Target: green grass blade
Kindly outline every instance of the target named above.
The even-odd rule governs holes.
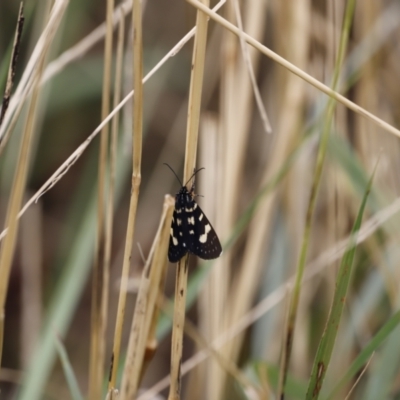
[[[396,389],[396,379],[399,373],[399,348],[400,326],[397,326],[392,334],[384,344],[378,354],[375,355],[372,363],[369,369],[368,380],[362,395],[362,400],[389,399],[399,399],[392,392],[396,393],[399,389]]]
[[[342,169],[350,183],[356,194],[358,193],[360,200],[364,194],[365,188],[368,184],[369,179],[368,174],[354,149],[352,149],[348,141],[343,138],[339,133],[335,135],[331,135],[329,139],[328,154]],[[369,197],[368,206],[372,211],[377,212],[384,206],[388,204],[388,197],[385,192],[384,193],[380,187],[379,190],[372,188]]]
[[[279,365],[273,365],[264,361],[253,361],[245,368],[245,372],[255,384],[255,386],[260,387],[266,386],[265,383],[273,390],[278,389],[279,379]],[[297,379],[290,374],[288,376],[286,387],[286,395],[292,400],[303,400],[305,396],[307,387],[306,382],[298,379]]]
[[[313,366],[306,397],[307,400],[314,400],[318,399],[330,360],[332,353],[338,330],[352,273],[353,264],[356,247],[356,236],[360,228],[364,211],[369,193],[371,189],[373,178],[375,170],[371,177],[366,190],[355,222],[352,231],[352,240],[349,242],[347,250],[342,259],[338,273],[333,302],[325,329],[317,351]]]
[[[54,340],[54,330],[63,338],[68,328],[86,282],[89,273],[93,251],[95,232],[96,210],[95,206],[97,193],[94,187],[91,198],[82,214],[81,222],[76,231],[74,242],[71,246],[66,260],[63,266],[63,274],[54,292],[50,308],[47,314],[46,323],[34,354],[31,365],[34,366],[29,369],[23,382],[22,390],[18,397],[19,400],[38,400],[42,398],[42,391],[50,373],[56,357],[56,350]],[[119,157],[118,161],[116,185],[116,202],[121,197],[123,184],[129,172],[128,158]],[[121,140],[119,148],[120,155],[123,151],[123,141]]]
[[[294,287],[290,299],[286,330],[283,342],[284,346],[282,364],[282,373],[279,391],[279,395],[283,400],[285,397],[285,385],[288,372],[294,338],[296,321],[304,271],[308,254],[314,213],[321,181],[322,174],[326,156],[333,119],[336,107],[336,100],[330,98],[327,105],[323,123],[322,131],[316,159],[309,200],[306,213],[304,231],[300,247],[300,252],[298,257]],[[345,57],[355,6],[355,0],[348,0],[345,8],[343,26],[341,34],[338,52],[333,75],[332,89],[337,90],[342,65]]]
[[[397,327],[400,325],[400,309],[392,316],[378,332],[369,343],[362,351],[353,362],[342,378],[340,380],[326,400],[332,400],[336,399],[338,394],[344,386],[350,382],[369,360],[373,353],[387,338],[393,331]]]
[[[93,240],[88,240],[89,237],[95,233],[95,198],[93,197],[90,205],[84,215],[83,220],[78,231],[74,245],[71,249],[70,257],[66,260],[64,272],[59,284],[56,289],[47,318],[47,322],[31,363],[33,367],[28,370],[19,399],[24,400],[38,400],[42,398],[42,390],[47,380],[56,357],[56,351],[54,339],[54,330],[63,338],[71,320],[89,273],[90,261],[93,254]]]

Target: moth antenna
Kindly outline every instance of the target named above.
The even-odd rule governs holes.
[[[162,163],[165,165],[171,170],[177,179],[181,186],[183,186],[181,181],[175,172],[169,164],[165,163]]]
[[[191,177],[188,180],[184,186],[178,176],[169,164],[165,163],[162,163],[165,165],[172,171],[175,176],[182,187],[187,185],[196,174],[200,171],[205,169],[204,167],[200,168],[197,170],[195,170]]]
[[[194,178],[195,175],[200,171],[205,169],[203,166],[202,168],[198,168],[200,169],[194,171],[194,172],[187,182],[186,182],[185,186],[190,182],[192,178]]]

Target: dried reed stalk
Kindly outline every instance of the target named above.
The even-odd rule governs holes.
[[[160,293],[160,286],[166,271],[167,265],[166,255],[168,250],[171,223],[175,203],[173,197],[166,195],[164,202],[163,211],[160,222],[159,228],[152,247],[149,258],[143,271],[136,303],[132,324],[124,370],[122,380],[120,396],[120,400],[126,400],[135,398],[138,390],[144,367],[144,359],[151,327],[156,308],[156,303]]]
[[[39,84],[44,65],[45,58],[65,10],[67,2],[60,0],[54,4],[47,24],[41,37],[41,43],[37,66],[32,77],[33,91],[26,122],[22,137],[16,170],[11,191],[5,224],[8,229],[8,234],[0,250],[0,362],[2,355],[5,312],[4,308],[15,247],[19,224],[17,216],[21,205],[25,188],[28,170],[34,126],[36,116],[39,94]]]
[[[192,70],[190,86],[186,138],[185,162],[184,167],[184,177],[183,182],[187,182],[192,174],[196,164],[199,122],[200,121],[201,99],[205,59],[205,54],[207,39],[207,27],[208,23],[206,15],[198,10],[196,21],[196,33],[193,50],[192,63]],[[183,340],[183,329],[185,318],[187,284],[189,255],[185,255],[178,263],[176,278],[174,314],[174,318],[172,334],[171,355],[171,383],[168,400],[179,400],[181,388],[181,367]],[[209,4],[208,0],[204,0],[204,4],[207,8]]]
[[[93,267],[92,284],[91,325],[90,355],[89,362],[89,387],[88,394],[90,399],[101,399],[102,383],[104,371],[105,343],[105,326],[106,322],[102,315],[102,295],[109,289],[103,288],[106,283],[104,277],[106,273],[104,269],[105,220],[106,208],[105,200],[108,159],[109,136],[108,125],[105,125],[102,129],[100,136],[100,143],[98,167],[97,220],[96,243]],[[113,33],[112,16],[114,5],[114,0],[107,0],[106,23],[106,32],[104,54],[104,62],[101,115],[102,120],[109,114],[110,108],[111,78],[112,52]]]
[[[141,177],[142,137],[143,115],[143,68],[142,45],[142,10],[140,0],[134,0],[132,17],[133,29],[133,56],[134,88],[135,94],[133,104],[133,161],[132,184],[126,238],[122,270],[116,323],[115,328],[114,341],[111,366],[110,371],[110,379],[108,385],[109,390],[115,388],[116,382],[116,374],[119,361],[122,332],[125,310],[127,291],[127,282],[129,274],[133,239]]]

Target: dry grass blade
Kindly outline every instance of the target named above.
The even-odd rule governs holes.
[[[333,90],[283,58],[244,32],[242,32],[235,26],[225,19],[203,5],[203,4],[196,0],[185,0],[206,14],[211,18],[238,36],[242,35],[242,36],[246,42],[253,46],[262,53],[278,63],[316,88],[345,106],[356,113],[368,119],[388,132],[400,137],[400,130],[386,122],[349,100],[339,93]]]
[[[40,68],[41,62],[48,49],[48,47],[54,36],[64,14],[65,9],[70,1],[67,0],[57,0],[54,4],[48,21],[33,51],[28,63],[20,80],[17,88],[10,102],[9,110],[4,118],[3,123],[0,127],[0,139],[3,147],[9,135],[13,126],[11,120],[12,118],[14,122],[18,116],[13,111],[17,108],[18,114],[21,109],[22,105],[34,86],[36,77]]]
[[[242,19],[240,11],[239,0],[234,0],[233,3],[234,8],[237,22],[240,33],[239,38],[244,61],[246,65],[251,82],[256,102],[263,125],[264,129],[267,133],[271,133],[272,129],[267,113],[263,104],[260,92],[257,84],[255,75],[254,71],[247,46],[242,34],[243,32],[243,28]]]
[[[39,92],[37,88],[35,88],[29,109],[28,116],[22,139],[18,160],[18,164],[10,197],[6,220],[6,224],[9,228],[9,232],[2,246],[0,256],[0,338],[0,361],[2,352],[5,311],[4,310],[10,272],[15,248],[18,229],[18,221],[17,216],[19,207],[21,205],[26,182],[29,160],[35,115]]]
[[[178,261],[176,276],[174,311],[172,331],[171,348],[171,358],[170,387],[168,400],[179,400],[181,397],[181,375],[182,355],[184,330],[186,307],[187,283],[189,260],[189,256],[188,254]]]
[[[39,86],[40,78],[46,54],[53,39],[56,29],[59,24],[65,10],[67,2],[59,1],[54,4],[47,26],[45,30],[47,35],[41,37],[43,40],[43,47],[38,60],[38,64],[35,70],[34,83],[34,89],[23,134],[18,158],[18,162],[10,197],[5,224],[9,229],[9,233],[1,248],[0,257],[0,361],[1,359],[3,342],[4,322],[5,315],[4,310],[6,297],[18,230],[18,210],[20,209],[26,184],[33,132],[39,94]]]
[[[17,24],[12,51],[9,67],[6,85],[1,108],[0,113],[0,126],[1,126],[10,101],[11,91],[14,83],[14,79],[16,70],[16,65],[19,53],[19,50],[24,21],[23,8],[23,4],[21,1],[17,22]]]
[[[104,371],[105,336],[105,327],[106,321],[103,317],[102,312],[103,303],[102,296],[109,291],[103,286],[107,283],[104,278],[105,273],[104,266],[105,221],[106,207],[105,201],[106,185],[106,173],[108,162],[108,156],[109,138],[108,125],[105,125],[102,129],[100,137],[100,144],[98,168],[97,221],[96,241],[92,281],[91,330],[89,374],[89,398],[98,400],[101,396],[101,383]],[[101,115],[102,120],[109,114],[110,108],[111,74],[113,33],[112,18],[112,14],[114,6],[114,0],[107,0],[106,25],[107,25],[104,54],[104,62]]]
[[[124,370],[122,380],[120,396],[120,400],[126,400],[135,398],[143,372],[145,351],[147,339],[149,335],[152,321],[160,288],[160,284],[163,278],[167,265],[166,255],[168,250],[170,230],[175,201],[173,197],[167,195],[164,200],[163,213],[161,217],[159,228],[155,239],[152,248],[155,248],[153,260],[149,258],[143,272],[135,307]]]
[[[106,34],[107,29],[106,22],[104,22],[89,34],[75,45],[67,50],[49,64],[44,72],[41,84],[45,83],[59,73],[68,65],[81,58],[93,47],[101,40],[103,39]],[[113,12],[112,19],[113,27],[117,27],[125,17],[131,10],[132,6],[132,0],[126,0],[116,7]]]
[[[192,71],[190,85],[188,112],[186,139],[185,162],[184,169],[184,177],[183,182],[187,182],[195,169],[196,163],[199,124],[200,118],[201,102],[205,57],[205,52],[207,40],[207,18],[202,12],[197,12],[196,29],[196,33],[193,50],[192,63]],[[204,4],[209,5],[206,0]]]
[[[116,173],[117,153],[119,122],[119,114],[116,114],[112,122],[112,131],[110,155],[110,166],[109,183],[107,204],[106,219],[105,245],[104,266],[104,281],[102,297],[102,317],[103,322],[107,320],[107,316],[109,289],[109,281],[111,258],[113,228],[114,204],[114,196]],[[125,27],[124,10],[122,7],[121,12],[121,17],[118,30],[118,37],[116,63],[116,71],[114,95],[114,107],[116,107],[120,101],[122,86],[122,79],[124,40]],[[111,400],[115,397],[114,389],[111,389],[108,394]]]
[[[201,96],[202,92],[207,36],[207,27],[208,23],[207,18],[202,12],[198,11],[196,21],[196,33],[193,50],[192,61],[192,68],[189,97],[187,126],[185,155],[184,174],[183,182],[187,182],[196,166],[196,161],[201,104]],[[183,329],[185,317],[187,284],[189,256],[187,253],[178,263],[176,277],[174,315],[174,321],[172,334],[171,353],[171,383],[168,400],[179,400],[181,387],[181,369],[183,337]],[[204,3],[208,7],[209,1],[205,0]]]
[[[157,335],[157,327],[159,320],[160,308],[158,306],[154,308],[151,318],[150,326],[147,337],[144,357],[142,367],[141,373],[141,377],[143,377],[149,366],[156,352],[158,346]],[[162,269],[162,273],[158,283],[158,296],[157,300],[159,301],[160,298],[163,297],[163,293],[165,284],[165,280],[167,275],[168,269],[168,263],[164,253],[164,259],[163,257],[164,264],[164,268]]]
[[[142,137],[143,117],[143,70],[142,37],[142,9],[140,0],[134,0],[132,17],[133,29],[134,87],[135,93],[133,107],[133,161],[132,184],[128,221],[122,270],[116,323],[115,328],[114,341],[110,374],[110,380],[108,386],[109,390],[115,387],[116,383],[116,375],[119,358],[127,292],[127,284],[129,273],[134,231],[141,178]]]
[[[349,400],[352,393],[364,375],[366,371],[367,371],[372,360],[374,355],[374,353],[373,353],[359,375],[349,391],[344,400]]]

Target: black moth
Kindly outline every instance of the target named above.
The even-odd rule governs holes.
[[[170,232],[170,238],[168,254],[169,261],[174,263],[179,261],[187,252],[193,253],[199,257],[206,260],[218,258],[222,253],[222,248],[217,235],[211,224],[194,199],[194,183],[189,191],[185,185],[182,185],[177,175],[168,164],[164,164],[170,168],[175,175],[182,186],[175,198],[175,205]],[[201,170],[199,168],[192,176],[188,182]]]

